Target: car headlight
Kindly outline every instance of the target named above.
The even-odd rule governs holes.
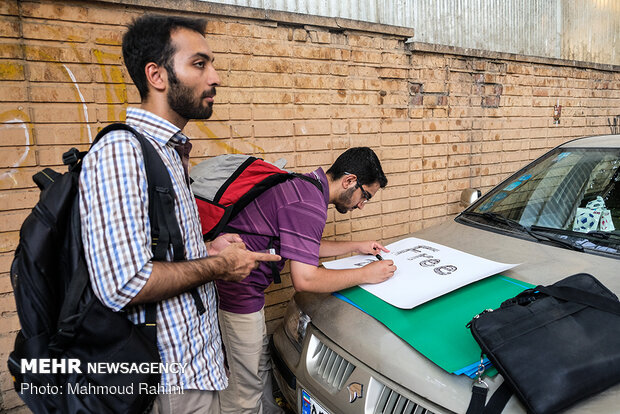
[[[311,318],[300,309],[294,299],[290,299],[284,318],[284,331],[289,338],[295,345],[297,349],[301,351],[303,341],[306,334],[307,325],[311,322]]]

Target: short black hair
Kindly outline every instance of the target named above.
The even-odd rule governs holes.
[[[356,174],[358,185],[370,185],[379,182],[380,188],[384,188],[387,184],[387,179],[382,169],[379,159],[373,150],[368,147],[354,147],[347,150],[338,157],[331,167],[327,170],[326,174],[330,176],[332,180],[337,180],[347,173]]]
[[[171,35],[175,29],[184,28],[205,34],[207,21],[199,18],[191,18],[175,16],[167,16],[151,14],[146,14],[134,20],[123,37],[122,48],[124,61],[130,75],[140,94],[142,101],[148,96],[148,89],[145,71],[145,67],[150,61],[163,66],[175,77],[172,61],[175,49],[171,41]]]

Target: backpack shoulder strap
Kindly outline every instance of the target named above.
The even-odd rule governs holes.
[[[303,174],[299,173],[289,173],[292,174],[295,178],[299,178],[309,182],[313,184],[321,192],[323,192],[323,187],[321,181],[315,178],[307,176]]]
[[[113,131],[122,130],[128,131],[135,136],[140,144],[143,154],[148,185],[149,201],[149,215],[152,231],[154,260],[159,261],[165,260],[168,246],[172,242],[174,253],[174,260],[184,260],[184,248],[181,242],[182,238],[178,224],[174,218],[174,198],[175,194],[168,171],[156,150],[141,133],[129,125],[122,123],[114,123],[107,126],[100,131],[93,142],[93,146],[107,134]],[[162,216],[162,210],[173,211],[171,217],[174,223],[170,222],[169,217]]]
[[[117,130],[124,130],[133,134],[138,140],[141,146],[144,159],[147,176],[149,199],[149,217],[151,225],[153,260],[158,261],[165,261],[168,247],[172,243],[174,261],[185,260],[185,250],[179,225],[176,219],[174,208],[175,193],[169,173],[160,156],[152,145],[140,132],[125,123],[115,123],[107,126],[98,133],[93,145],[107,133]],[[191,293],[198,311],[202,315],[206,310],[196,288],[192,289]]]
[[[274,243],[278,236],[270,235],[265,235],[256,233],[248,232],[236,229],[228,224],[228,218],[220,230],[220,232],[225,232],[242,234],[264,236],[269,238],[269,242],[267,248],[269,249],[274,247]],[[321,181],[315,178],[311,177],[298,173],[293,172],[289,172],[288,175],[289,178],[299,178],[311,183],[322,193],[323,191],[323,187]],[[281,283],[281,278],[280,273],[277,267],[276,262],[268,262],[268,264],[272,273],[273,280],[275,284]]]
[[[274,235],[266,235],[257,233],[249,232],[237,229],[227,224],[220,230],[223,232],[241,234],[257,236],[268,237],[269,241],[266,249],[274,248],[275,242],[279,237]],[[280,272],[277,267],[276,262],[267,262],[268,265],[272,273],[273,280],[275,284],[281,283],[281,277]]]

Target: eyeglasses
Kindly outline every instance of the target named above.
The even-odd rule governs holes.
[[[363,186],[358,183],[357,181],[355,187],[360,189],[362,193],[362,197],[366,200],[363,201],[364,204],[368,202],[372,198],[372,194],[371,194],[362,187]]]
[[[372,194],[371,194],[362,187],[362,184],[361,186],[357,180],[356,183],[355,187],[356,189],[358,188],[361,190],[363,199],[365,200],[361,201],[362,204],[366,204],[372,197]],[[346,175],[350,175],[351,173],[345,171],[344,174]]]

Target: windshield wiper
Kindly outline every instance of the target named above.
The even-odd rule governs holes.
[[[495,223],[500,223],[505,225],[512,229],[522,233],[530,233],[529,229],[522,225],[516,221],[503,216],[503,215],[493,212],[475,213],[477,212],[466,212],[466,214],[484,218],[489,221]],[[538,238],[533,236],[531,237]]]
[[[574,250],[582,252],[584,250],[583,247],[567,240],[551,236],[547,234],[542,234],[541,230],[547,231],[546,227],[531,226],[531,228],[526,227],[514,220],[505,217],[500,214],[492,212],[477,213],[473,212],[466,212],[466,214],[484,218],[492,222],[504,224],[505,225],[512,229],[528,235],[538,241],[541,242],[556,244]]]
[[[566,230],[535,225],[530,226],[530,232],[537,235],[548,238],[549,241],[552,241],[570,248],[577,251],[583,252],[584,250],[583,246],[570,241],[569,240],[551,236],[547,233],[567,235]]]
[[[528,233],[528,229],[516,221],[508,218],[500,214],[492,212],[485,212],[480,214],[481,216],[495,222],[498,222],[506,225],[513,229],[523,232]]]

